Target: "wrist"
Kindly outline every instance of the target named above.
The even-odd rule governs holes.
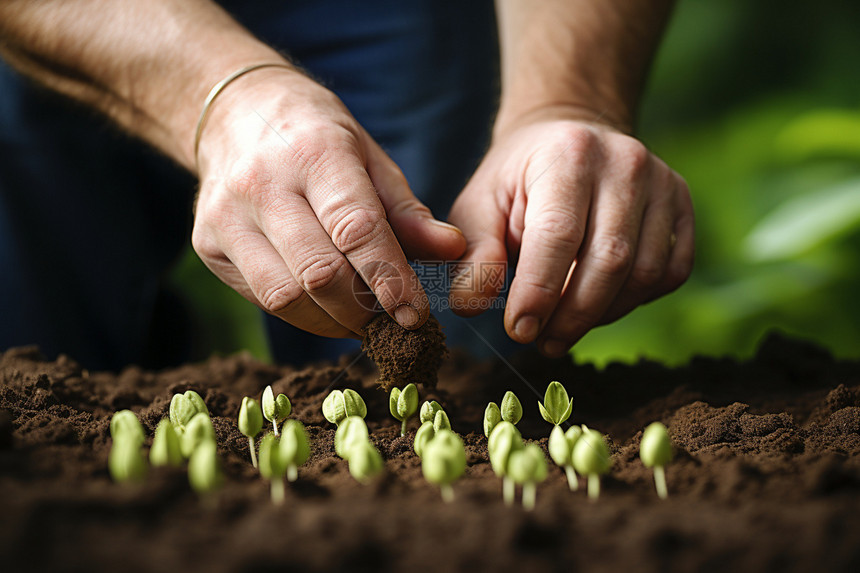
[[[492,134],[492,141],[496,142],[505,138],[511,133],[523,127],[537,123],[552,121],[574,121],[630,135],[633,133],[632,122],[627,113],[621,112],[615,112],[607,108],[601,110],[596,106],[584,105],[570,101],[557,101],[517,106],[506,106],[504,101],[495,119]]]

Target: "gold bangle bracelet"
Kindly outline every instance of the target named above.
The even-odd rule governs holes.
[[[214,85],[209,92],[205,99],[201,113],[197,123],[194,142],[194,158],[196,163],[201,135],[208,114],[214,101],[224,88],[238,78],[248,73],[262,68],[273,67],[277,67],[289,69],[294,69],[293,66],[283,62],[269,62],[250,65],[242,68],[232,73]]]

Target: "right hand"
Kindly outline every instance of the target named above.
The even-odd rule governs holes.
[[[399,168],[363,129],[334,94],[297,71],[278,68],[256,70],[230,83],[214,102],[201,137],[198,156],[200,189],[196,204],[192,245],[205,264],[222,280],[260,308],[303,330],[328,337],[357,337],[375,312],[354,294],[369,287],[383,309],[409,330],[421,326],[429,315],[428,300],[403,251],[415,259],[457,259],[465,249],[465,239],[457,228],[434,219],[428,208],[416,200]]]

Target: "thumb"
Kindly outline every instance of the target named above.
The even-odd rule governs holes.
[[[492,194],[474,192],[471,181],[453,206],[449,220],[461,229],[466,239],[467,249],[460,261],[453,270],[449,300],[451,309],[457,314],[463,316],[474,316],[480,314],[489,308],[491,301],[496,298],[504,287],[507,273],[508,252],[505,245],[506,229],[506,215],[500,211],[495,201],[491,200]]]
[[[450,224],[436,219],[428,207],[419,201],[412,192],[401,170],[373,140],[368,137],[367,172],[376,189],[387,215],[388,221],[407,258],[430,261],[437,260],[445,261],[458,259],[466,249],[466,240],[461,230]]]

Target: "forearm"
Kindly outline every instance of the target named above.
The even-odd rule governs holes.
[[[131,133],[147,141],[187,168],[194,170],[193,141],[196,124],[206,92],[219,80],[240,67],[253,63],[283,60],[277,53],[257,40],[217,5],[207,0],[125,0],[121,2],[92,0],[0,0],[0,53],[8,63],[45,86],[99,109]]]
[[[608,123],[627,133],[632,132],[637,104],[643,88],[647,72],[673,4],[671,0],[497,0],[502,62],[502,100],[495,128],[496,136],[528,117],[554,109],[569,110],[581,119]]]

